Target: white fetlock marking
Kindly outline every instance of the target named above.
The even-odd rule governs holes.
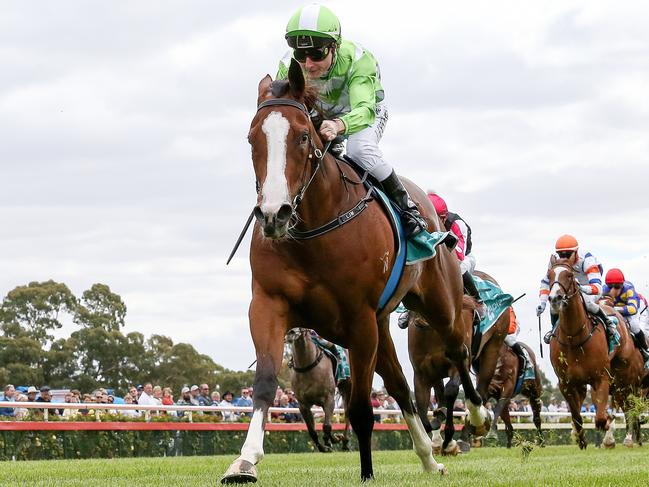
[[[255,409],[253,415],[239,459],[245,460],[253,464],[257,464],[264,456],[263,446],[264,432],[263,423],[264,415],[261,409]]]
[[[469,418],[470,424],[477,427],[483,425],[486,421],[488,417],[488,410],[482,405],[478,407],[470,401],[468,401]]]
[[[431,440],[426,433],[420,418],[416,415],[410,414],[404,412],[403,416],[407,424],[413,443],[413,448],[421,460],[423,469],[428,472],[432,472],[439,471],[439,465],[435,460],[432,454],[432,444]]]

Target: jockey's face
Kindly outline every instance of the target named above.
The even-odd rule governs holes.
[[[622,288],[621,290],[622,285],[620,284],[612,284],[609,286],[609,290],[607,294],[613,298],[614,299],[618,298],[621,293]]]
[[[333,57],[333,49],[330,49],[328,54],[323,60],[319,61],[315,61],[307,56],[304,62],[300,63],[306,73],[310,79],[317,79],[323,76],[330,68],[332,63]]]

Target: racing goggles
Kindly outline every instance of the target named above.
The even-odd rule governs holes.
[[[311,59],[314,62],[319,62],[325,59],[328,55],[331,49],[331,46],[324,46],[322,47],[316,47],[303,49],[297,48],[294,51],[293,56],[298,62],[303,63],[306,61],[307,57]]]

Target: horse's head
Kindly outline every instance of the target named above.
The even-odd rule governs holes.
[[[568,259],[557,258],[553,257],[551,261],[551,266],[549,270],[548,277],[550,284],[550,289],[549,298],[551,309],[553,314],[558,314],[579,291],[579,286],[575,278],[574,272]]]
[[[307,328],[301,328],[297,327],[293,328],[287,332],[285,339],[287,344],[293,345],[300,340],[305,340],[310,337],[310,330]]]
[[[254,213],[261,226],[265,237],[275,239],[284,238],[287,234],[289,223],[315,169],[312,163],[321,153],[320,142],[309,116],[308,110],[313,98],[313,92],[307,88],[303,73],[299,64],[293,60],[289,69],[288,80],[272,80],[269,74],[259,82],[258,110],[252,122],[248,138],[251,145],[258,197]]]

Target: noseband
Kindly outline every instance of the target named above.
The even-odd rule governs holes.
[[[554,280],[551,287],[555,284],[559,286],[564,293],[561,299],[563,303],[567,303],[571,299],[579,292],[579,288],[576,284],[574,278],[574,274],[571,268],[564,264],[557,264],[552,266],[551,270],[555,271],[555,268],[560,267],[564,268],[573,274],[573,279],[571,279],[571,285],[574,289],[574,291],[570,292],[568,287],[564,286],[560,281]]]
[[[289,231],[290,236],[296,240],[305,240],[314,238],[325,234],[342,226],[358,216],[367,208],[369,203],[373,198],[372,194],[373,190],[371,186],[364,197],[362,197],[356,205],[323,225],[314,229],[305,231],[299,231],[292,228]],[[308,138],[309,144],[311,148],[308,155],[308,160],[314,161],[314,168],[311,177],[303,185],[294,198],[292,207],[293,213],[292,218],[296,217],[297,209],[303,199],[304,195],[320,169],[323,160],[332,142],[328,141],[323,150],[320,150],[315,144],[310,132]],[[284,106],[296,108],[306,116],[309,121],[311,120],[309,112],[305,105],[292,99],[286,98],[267,99],[260,103],[257,108],[257,112],[263,108],[277,106]],[[348,180],[342,171],[339,166],[343,180]]]
[[[295,197],[293,203],[293,211],[296,212],[298,207],[302,200],[306,191],[318,172],[322,161],[332,141],[328,142],[324,150],[320,150],[314,143],[313,138],[309,132],[308,141],[311,148],[308,155],[308,160],[312,160],[315,155],[314,169],[311,176],[298,192]],[[266,107],[279,106],[286,106],[295,108],[299,110],[310,120],[310,115],[305,105],[297,101],[287,98],[279,98],[266,100],[260,103],[257,108],[257,112]]]

